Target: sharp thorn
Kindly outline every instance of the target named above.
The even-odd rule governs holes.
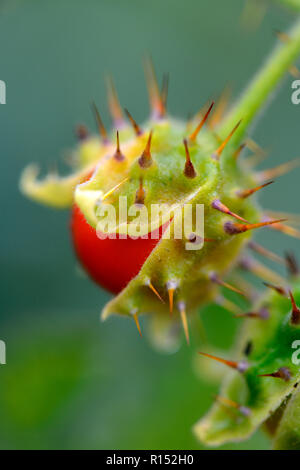
[[[291,236],[295,238],[300,238],[300,231],[295,228],[285,224],[280,223],[280,220],[279,223],[277,223],[271,227],[271,228],[280,232],[286,235]],[[283,219],[286,220],[288,219]]]
[[[171,315],[173,312],[173,302],[174,292],[174,288],[170,288],[168,289],[169,301],[169,308]]]
[[[210,354],[202,352],[199,352],[199,354],[217,361],[226,365],[232,368],[237,370],[242,373],[246,371],[249,367],[248,363],[247,362],[243,360],[239,361],[234,361],[228,360],[214,356]]]
[[[291,291],[289,291],[290,298],[292,306],[291,323],[291,324],[295,325],[299,325],[300,323],[300,310],[297,306],[293,295]]]
[[[246,143],[242,143],[237,149],[234,153],[233,156],[234,160],[237,160],[239,157],[241,153],[246,146]]]
[[[257,176],[258,180],[263,182],[267,180],[271,180],[277,177],[285,174],[292,170],[300,165],[300,158],[297,158],[293,160],[282,164],[270,169],[267,169],[257,173]]]
[[[205,103],[196,114],[192,117],[191,113],[188,115],[187,120],[187,129],[190,129],[191,125],[194,125],[195,121],[199,122],[198,121],[203,119],[204,114],[205,114],[210,101],[211,100],[209,100],[205,102]]]
[[[99,133],[100,134],[102,138],[104,143],[107,144],[109,141],[107,132],[104,125],[98,109],[95,103],[93,101],[92,105],[94,112]]]
[[[134,130],[136,135],[139,136],[143,134],[143,132],[140,127],[134,119],[130,113],[125,107],[124,110]]]
[[[171,315],[173,311],[173,307],[174,293],[177,287],[177,283],[174,281],[168,281],[166,286],[168,291],[169,301],[169,308]]]
[[[282,277],[273,270],[270,269],[258,261],[250,257],[245,257],[240,260],[239,264],[240,268],[241,268],[264,280],[265,281],[270,282],[275,284],[284,285],[286,281]]]
[[[256,192],[268,186],[273,183],[274,183],[274,181],[270,181],[258,186],[253,188],[241,190],[238,190],[236,194],[241,198],[246,198],[250,196]]]
[[[181,302],[178,303],[178,309],[180,313],[181,319],[182,324],[186,340],[188,345],[190,345],[190,341],[188,325],[187,317],[186,312],[186,308],[185,303],[181,301]]]
[[[193,165],[191,161],[190,156],[187,140],[185,139],[184,138],[184,143],[186,158],[184,170],[184,175],[189,178],[193,178],[196,177],[197,174]]]
[[[234,314],[235,318],[250,318],[257,319],[266,320],[270,317],[270,313],[268,309],[264,307],[259,310],[260,311],[254,312],[247,312],[243,314],[239,314],[235,315]]]
[[[219,278],[216,273],[211,273],[210,276],[211,281],[221,286],[239,294],[243,296],[244,297],[246,297],[246,295],[240,290],[228,283],[223,281],[220,279]]]
[[[146,146],[142,154],[138,160],[138,162],[141,168],[147,168],[151,166],[153,162],[151,154],[151,144],[153,132],[152,129],[149,134],[149,135]]]
[[[277,262],[281,264],[285,264],[285,260],[281,257],[275,253],[272,252],[264,247],[260,245],[257,242],[251,241],[248,243],[248,247],[255,252],[275,262]]]
[[[140,178],[139,187],[136,192],[135,200],[135,204],[138,204],[143,205],[145,200],[145,194],[146,194],[145,190],[143,186],[143,179],[142,177]]]
[[[246,231],[255,229],[274,224],[279,224],[277,223],[287,220],[285,219],[280,219],[276,220],[270,220],[258,223],[250,224],[237,224],[230,221],[225,222],[224,226],[224,230],[227,234],[231,235],[235,235],[246,232]]]
[[[190,141],[195,141],[197,137],[198,134],[207,120],[210,113],[214,105],[214,102],[212,102],[205,114],[204,116],[196,128],[189,137]]]
[[[279,378],[287,382],[291,379],[291,373],[289,369],[285,367],[280,367],[276,372],[264,374],[259,374],[259,377],[270,377]]]
[[[213,154],[212,157],[218,161],[224,149],[239,126],[241,123],[241,119],[232,130],[226,138],[221,144],[218,148]]]
[[[113,157],[115,159],[118,161],[122,161],[126,158],[125,157],[122,153],[120,149],[119,135],[119,131],[117,131],[117,147]]]
[[[218,199],[216,199],[212,202],[211,206],[215,209],[221,212],[231,216],[241,221],[248,223],[248,221],[242,217],[237,214],[233,212],[225,205]]]
[[[278,293],[279,294],[283,296],[287,296],[287,292],[286,289],[280,286],[272,284],[267,282],[263,282],[263,283],[266,287],[271,289]]]
[[[149,286],[149,287],[162,303],[165,303],[161,296],[160,295],[151,282],[152,281],[148,281],[147,285]]]
[[[140,326],[138,317],[137,313],[132,314],[133,317],[137,328],[140,335],[142,338],[142,334]]]
[[[269,210],[265,210],[266,217],[267,216],[271,218],[285,218],[290,221],[288,222],[292,225],[300,225],[300,215],[287,212],[282,212]]]
[[[107,75],[107,86],[108,100],[108,104],[109,110],[114,122],[114,126],[117,128],[121,128],[124,127],[125,121],[124,123],[124,118],[121,105],[120,104],[114,83],[113,79],[111,75]]]
[[[153,63],[150,57],[147,57],[145,61],[144,60],[146,81],[148,90],[150,106],[153,119],[159,119],[163,117],[165,113],[162,96],[159,90],[158,84],[154,68]]]
[[[217,401],[223,405],[227,406],[228,407],[236,409],[243,415],[247,417],[248,416],[251,414],[251,410],[249,408],[239,404],[236,402],[228,398],[219,396],[217,394],[216,399]]]

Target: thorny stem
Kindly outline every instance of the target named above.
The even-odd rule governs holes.
[[[250,83],[240,99],[225,118],[223,123],[219,131],[219,135],[224,138],[241,118],[242,122],[232,139],[231,143],[238,143],[264,103],[289,68],[297,58],[300,53],[300,15],[296,22],[288,34],[290,40],[284,44],[278,44],[270,56],[266,63]]]

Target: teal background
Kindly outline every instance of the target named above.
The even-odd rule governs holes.
[[[28,201],[17,191],[21,170],[32,161],[40,163],[44,172],[76,143],[73,131],[75,123],[82,122],[95,129],[89,105],[93,98],[98,103],[106,124],[110,123],[106,107],[104,75],[109,71],[114,75],[121,101],[141,123],[146,116],[148,108],[142,65],[144,53],[151,53],[159,75],[170,71],[169,111],[184,118],[197,110],[211,97],[217,97],[226,83],[231,83],[236,97],[265,59],[275,40],[273,29],[285,29],[292,19],[290,12],[271,6],[257,31],[244,31],[239,20],[244,3],[239,0],[150,0],[47,0],[5,1],[0,2],[0,78],[7,83],[7,105],[0,105],[1,225],[0,337],[7,343],[7,365],[0,367],[0,448],[58,448],[165,449],[202,448],[191,433],[191,426],[209,407],[217,388],[202,381],[194,374],[193,361],[198,345],[195,339],[192,348],[184,347],[174,355],[163,355],[153,350],[146,339],[138,336],[133,324],[122,318],[113,318],[105,323],[98,322],[101,309],[110,296],[81,275],[77,268],[68,233],[68,212],[51,210]],[[299,156],[299,107],[290,103],[292,77],[288,77],[254,131],[255,140],[270,150],[271,157],[260,167],[267,167]],[[299,171],[295,170],[264,191],[261,199],[265,207],[297,213],[299,202]],[[238,322],[217,309],[207,309],[204,319],[208,336],[219,346],[229,345]],[[279,253],[291,248],[299,254],[299,241],[263,229],[256,238]],[[266,436],[259,432],[245,443],[226,445],[231,449],[263,449],[269,446]]]

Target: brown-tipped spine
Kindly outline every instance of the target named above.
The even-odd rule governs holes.
[[[270,181],[258,186],[253,188],[241,190],[238,190],[236,194],[237,194],[238,197],[242,198],[246,198],[250,196],[256,192],[268,186],[273,183],[274,183],[274,181]]]
[[[231,216],[239,220],[247,223],[247,220],[237,214],[233,212],[225,205],[218,199],[216,199],[212,202],[211,206],[215,209],[223,213]]]
[[[266,320],[270,317],[270,313],[268,309],[264,307],[259,310],[260,311],[254,312],[247,312],[243,314],[239,314],[233,315],[237,318],[250,318],[257,319]]]
[[[282,277],[273,270],[269,268],[262,263],[255,259],[250,256],[243,256],[239,261],[239,267],[244,270],[250,272],[254,275],[264,280],[265,281],[270,282],[275,284],[284,285],[286,281]]]
[[[157,119],[164,117],[165,113],[165,109],[162,97],[159,88],[154,68],[153,63],[150,57],[147,57],[145,61],[145,74],[149,97],[150,106],[152,114],[152,118]]]
[[[143,132],[139,125],[137,123],[132,116],[128,110],[125,107],[124,110],[134,130],[136,135],[139,136],[143,134]]]
[[[152,129],[149,134],[149,135],[146,146],[141,156],[138,160],[140,167],[144,169],[149,167],[152,165],[153,161],[151,153],[151,144],[153,132]]]
[[[299,325],[300,323],[300,310],[297,306],[293,295],[291,291],[289,291],[292,307],[291,319],[290,320],[292,325]]]
[[[193,165],[191,161],[190,154],[187,141],[185,138],[183,142],[184,143],[186,158],[186,160],[184,170],[184,175],[188,178],[194,178],[198,175],[197,174]]]
[[[214,105],[214,102],[212,102],[207,111],[206,112],[206,113],[196,128],[193,132],[189,137],[190,141],[195,141],[200,131],[207,120],[212,109]]]
[[[266,221],[258,223],[250,224],[237,224],[230,221],[225,222],[224,227],[224,231],[229,235],[235,235],[246,232],[246,231],[255,229],[259,228],[278,223],[286,219],[280,219],[278,220],[274,220]]]
[[[268,282],[263,282],[263,283],[266,287],[271,289],[278,293],[279,294],[286,297],[287,293],[286,289],[280,286],[272,284]]]
[[[216,284],[228,289],[241,295],[244,297],[246,297],[246,295],[239,289],[226,282],[221,280],[217,275],[216,273],[211,273],[210,276],[210,280]]]
[[[232,130],[226,138],[221,144],[218,148],[213,154],[212,157],[218,161],[224,149],[239,126],[241,122],[241,119]]]
[[[239,157],[241,153],[246,146],[247,145],[246,143],[242,143],[237,149],[234,153],[233,156],[233,157],[236,161]]]
[[[242,415],[246,417],[250,415],[251,414],[251,410],[248,407],[241,405],[234,401],[226,397],[216,396],[216,400],[223,405],[229,407],[229,408],[233,408],[239,411]]]
[[[264,374],[261,374],[258,376],[263,377],[272,377],[281,379],[287,382],[291,379],[291,374],[290,370],[286,367],[280,367],[276,372]]]
[[[295,228],[285,224],[279,223],[276,224],[272,226],[272,230],[273,229],[282,233],[286,235],[300,239],[300,231]],[[287,220],[286,218],[285,220]]]
[[[287,173],[300,165],[300,158],[297,158],[293,160],[292,161],[281,164],[273,168],[264,170],[258,173],[257,174],[258,179],[263,182],[264,181],[278,177]]]
[[[140,178],[139,187],[136,192],[135,203],[136,204],[143,205],[145,200],[145,196],[146,194],[145,190],[143,186],[143,179],[142,177]]]
[[[104,125],[98,109],[95,103],[93,101],[92,105],[99,133],[100,134],[102,138],[104,143],[107,144],[109,141],[108,135],[106,129]]]
[[[117,131],[117,147],[113,157],[116,160],[120,162],[121,161],[125,160],[125,156],[122,153],[120,149],[119,135],[119,131]]]
[[[199,352],[199,354],[217,361],[226,365],[232,368],[237,370],[242,373],[246,371],[249,367],[248,363],[245,361],[244,360],[238,361],[227,360],[210,354],[202,352]]]
[[[273,261],[281,264],[285,264],[285,262],[283,258],[262,246],[256,242],[252,241],[251,240],[248,244],[248,247],[255,252]]]
[[[120,128],[124,127],[125,121],[124,123],[124,118],[121,105],[120,104],[117,92],[114,83],[113,79],[110,75],[108,76],[107,77],[107,84],[108,104],[109,110],[111,115],[113,119],[115,128]]]

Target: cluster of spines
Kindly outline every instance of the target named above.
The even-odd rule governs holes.
[[[228,100],[229,91],[227,88],[221,96],[212,117],[211,113],[215,102],[208,104],[198,113],[196,126],[195,119],[191,120],[188,129],[194,126],[182,142],[185,154],[185,161],[182,165],[182,172],[187,179],[194,179],[197,175],[197,170],[192,160],[190,149],[196,144],[198,135],[206,123],[219,144],[217,148],[210,154],[213,160],[219,161],[226,147],[241,124],[240,119],[223,140],[216,133],[216,127],[222,120]],[[226,220],[223,225],[223,233],[229,236],[235,236],[259,228],[267,226],[293,236],[299,237],[300,233],[295,228],[282,223],[286,221],[285,217],[270,217],[266,215],[263,219],[255,223],[251,223],[226,205],[219,196],[211,201],[211,208],[236,220]],[[151,118],[154,123],[167,118],[167,104],[168,78],[165,74],[161,90],[158,84],[153,66],[151,61],[146,61],[146,74],[151,112]],[[108,82],[108,102],[115,129],[116,147],[112,157],[118,164],[126,161],[126,153],[122,149],[119,131],[126,127],[124,115],[113,81],[109,77]],[[242,201],[273,183],[273,179],[295,168],[299,163],[298,159],[291,162],[282,164],[275,168],[256,173],[255,178],[259,184],[248,188],[236,189],[235,196]],[[144,204],[147,199],[147,190],[146,173],[142,173],[156,163],[151,152],[153,130],[150,131],[146,139],[145,149],[137,159],[141,172],[134,200],[136,204]],[[276,284],[278,277],[260,263],[245,256],[240,262],[240,267],[248,270],[261,277],[267,282]],[[111,137],[105,127],[99,111],[94,102],[92,105],[103,146],[112,146]],[[169,309],[172,314],[175,294],[179,286],[177,280],[171,279],[165,283],[169,299]],[[175,302],[188,340],[188,333],[185,300],[178,298]],[[208,273],[208,277],[212,283],[242,293],[238,287],[233,286],[220,277],[219,273]],[[257,151],[257,147],[254,142],[247,139],[232,152],[232,160],[236,162],[246,146]],[[143,136],[145,132],[126,108],[125,113],[137,138]],[[115,193],[130,178],[126,177],[111,188],[101,197],[101,202]],[[87,139],[89,134],[85,126],[78,126],[77,131],[78,137],[81,141]],[[152,278],[145,282],[156,296],[163,302],[163,297],[153,283]],[[252,243],[251,248],[262,254],[269,254],[266,249],[260,248]],[[211,238],[204,238],[204,242],[217,242]],[[131,312],[138,319],[138,312]],[[272,255],[274,259],[277,255]]]
[[[286,298],[290,299],[289,325],[296,328],[300,325],[300,309],[297,305],[292,291],[287,287],[283,285],[276,285],[266,282],[262,283],[268,288],[274,291],[278,294]],[[230,360],[208,353],[200,351],[199,354],[204,357],[211,359],[243,374],[251,370],[251,363],[247,360]],[[293,379],[293,374],[288,364],[266,373],[257,374],[257,376],[263,378],[268,377],[278,379],[288,383]],[[219,396],[214,397],[222,406],[236,410],[245,417],[249,417],[252,409],[227,397]],[[270,310],[267,305],[261,307],[255,311],[249,311],[245,313],[240,313],[233,315],[237,318],[247,318],[265,321],[269,319],[271,314]],[[292,254],[287,253],[285,259],[275,256],[275,260],[281,263],[284,262],[286,265],[289,273],[292,278],[298,278],[300,274],[299,268],[295,258]],[[256,243],[250,241],[249,246],[262,255],[266,255],[265,249]],[[250,340],[246,346],[244,352],[245,356],[249,356],[253,348],[253,344]],[[267,251],[267,257],[274,260],[274,253]]]
[[[237,220],[238,222],[227,220],[224,224],[223,229],[226,234],[231,236],[241,234],[251,230],[267,226],[283,232],[290,235],[299,237],[299,233],[295,228],[282,224],[287,220],[283,218],[271,219],[267,217],[258,223],[250,223],[244,218],[230,209],[219,199],[214,199],[211,204],[212,208]],[[208,120],[214,105],[213,101],[200,115],[200,120],[188,137],[183,139],[183,144],[186,158],[183,167],[183,174],[188,178],[195,178],[198,174],[191,159],[189,145],[194,145],[200,131],[208,121],[210,129],[219,122],[224,111],[228,97],[228,90],[224,91],[216,111],[214,119]],[[152,117],[155,120],[165,119],[167,113],[166,109],[168,81],[165,75],[163,82],[162,90],[160,92],[152,63],[148,61],[146,65],[146,73]],[[110,110],[116,130],[116,149],[112,157],[118,162],[124,161],[126,157],[122,151],[120,143],[119,130],[125,126],[124,115],[112,79],[108,79],[108,101]],[[273,183],[273,179],[289,171],[299,164],[299,159],[262,171],[256,174],[256,180],[261,184],[247,189],[240,189],[236,191],[236,196],[241,199],[245,199]],[[279,280],[277,275],[272,276],[272,272],[256,261],[249,258],[240,261],[240,267],[248,270],[268,281]],[[144,150],[137,161],[141,169],[146,169],[152,166],[154,161],[151,152],[151,144],[154,130],[150,130]],[[96,105],[92,103],[98,129],[104,145],[110,144],[110,138]],[[211,155],[212,159],[219,160],[226,146],[242,121],[239,121],[223,141],[219,139],[219,146]],[[187,341],[189,343],[188,325],[185,304],[184,300],[178,300],[177,305]],[[243,295],[240,289],[219,278],[216,273],[209,273],[209,279],[214,283]],[[135,204],[144,204],[147,193],[142,175],[135,196]],[[174,294],[178,286],[177,281],[169,280],[166,285],[169,299],[169,311],[173,313]],[[143,130],[126,108],[125,113],[137,137],[144,134]],[[248,246],[258,253],[274,259],[279,257],[251,241]],[[102,202],[130,178],[127,177],[113,187],[102,196]],[[237,160],[243,150],[247,145],[251,146],[247,141],[238,146],[233,155],[233,159]],[[88,132],[84,126],[79,126],[77,130],[79,139],[84,139],[88,136]],[[162,297],[149,279],[146,283],[160,301],[164,302]],[[133,317],[140,330],[137,312],[132,312]],[[214,239],[204,238],[204,242],[214,242]]]

